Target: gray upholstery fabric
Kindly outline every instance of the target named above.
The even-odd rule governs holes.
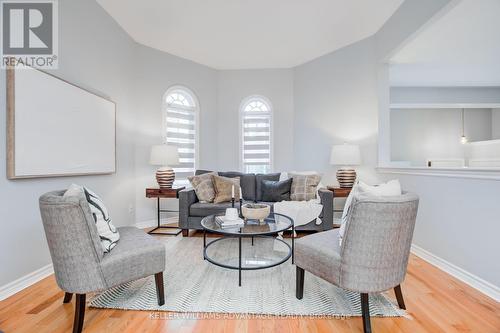
[[[85,293],[90,291],[106,289],[106,285],[99,264],[103,254],[98,234],[86,200],[82,197],[62,197],[64,190],[45,194],[39,198],[39,202],[42,219],[57,283],[62,290],[75,293]]]
[[[184,189],[179,192],[179,227],[183,229],[189,229],[193,227],[190,227],[188,222],[190,215],[190,206],[199,201],[196,195],[195,190],[191,188],[192,189]]]
[[[334,208],[333,203],[333,192],[325,188],[318,190],[320,201],[323,206],[323,209],[319,217],[321,218],[322,222],[318,227],[322,230],[329,230],[333,228],[333,213]],[[304,228],[304,230],[310,230],[305,228]],[[298,230],[302,230],[299,227]]]
[[[120,227],[118,230],[121,236],[120,240],[112,251],[105,254],[101,262],[101,266],[107,286],[110,287],[118,285],[147,276],[152,275],[165,270],[165,248],[163,244],[141,230],[134,227]]]
[[[200,222],[202,218],[210,214],[223,212],[222,207],[214,207],[214,209],[210,209],[210,204],[200,205],[195,205],[192,211],[190,206],[199,202],[193,189],[186,189],[179,192],[179,226],[183,229],[191,229],[202,230]],[[318,231],[329,230],[333,228],[333,193],[326,189],[319,189],[319,196],[323,206],[323,210],[320,216],[323,222],[323,223],[317,226],[314,220],[307,224],[296,228],[298,230]],[[279,173],[275,173],[270,176],[271,179],[279,180]],[[197,170],[196,175],[204,173],[211,172],[207,170]],[[255,175],[255,185],[257,182],[257,177],[263,179],[265,175]],[[238,173],[230,173],[234,176],[242,176]],[[273,202],[266,202],[272,206]],[[225,174],[228,175],[228,173],[218,173],[221,175]],[[256,202],[263,202],[260,200]]]
[[[418,196],[410,193],[395,197],[382,197],[360,196],[355,199],[349,214],[345,233],[340,251],[340,267],[338,271],[339,277],[325,275],[330,272],[323,266],[325,252],[318,252],[316,260],[312,254],[315,243],[327,242],[331,240],[330,232],[325,232],[301,238],[296,242],[295,251],[296,265],[335,284],[340,287],[362,293],[369,293],[385,291],[399,285],[404,279],[406,272],[418,207]],[[333,262],[337,260],[336,254],[331,254]],[[333,249],[338,247],[338,243],[330,245]],[[336,274],[332,269],[331,274]]]
[[[133,253],[126,251],[131,242],[126,238],[133,233],[126,230],[123,236],[120,229],[121,238],[117,245],[110,253],[104,256],[93,218],[90,214],[90,209],[84,197],[62,197],[64,191],[56,191],[42,195],[39,200],[41,216],[54,268],[57,283],[61,289],[66,292],[83,294],[89,292],[100,291],[116,286],[110,282],[117,281],[127,281],[163,271],[165,266],[165,253],[160,257],[157,249],[163,244],[148,235],[148,247],[144,242],[141,247],[149,249],[156,246],[156,251],[137,252]],[[102,264],[108,256],[120,256],[122,267],[114,266],[117,271],[104,270]],[[129,262],[143,261],[148,274],[137,277],[137,269],[129,273]],[[143,231],[131,227],[141,234],[146,235]],[[129,254],[120,255],[122,251]]]
[[[214,214],[225,213],[226,208],[230,208],[232,204],[231,202],[213,203],[206,203],[196,202],[190,206],[189,212],[191,216],[198,216],[203,217]],[[235,200],[235,208],[239,208],[239,202]]]
[[[256,201],[255,182],[255,175],[251,173],[247,173],[249,174],[238,172],[231,171],[229,172],[219,172],[219,175],[224,177],[231,178],[240,177],[240,184],[242,191],[242,198],[245,200],[252,201]]]
[[[336,285],[339,285],[341,260],[340,253],[341,251],[339,243],[339,230],[335,229],[306,236],[295,240],[295,264],[319,277]]]
[[[283,181],[279,181],[261,180],[261,197],[263,201],[271,201],[278,202],[283,200],[288,201],[290,200],[290,194],[291,186],[293,179],[288,179]]]
[[[261,182],[262,180],[279,181],[280,175],[280,173],[272,173],[268,174],[259,174],[255,175],[255,193],[256,191],[255,200],[258,201],[262,201],[262,195]]]

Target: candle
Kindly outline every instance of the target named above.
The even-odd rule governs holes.
[[[235,189],[233,184],[232,187],[232,193],[231,191],[232,195],[233,200],[235,196]]]
[[[240,186],[239,188],[239,199],[241,202],[242,198],[242,190]]]

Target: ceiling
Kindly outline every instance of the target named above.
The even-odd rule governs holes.
[[[500,86],[500,0],[462,0],[455,1],[448,11],[427,26],[393,56],[391,60],[391,84],[395,86],[496,86]]]
[[[387,0],[381,1],[363,0],[185,0],[96,0],[136,42],[178,56],[218,69],[283,68],[293,67],[338,49],[374,34],[395,11],[404,0]]]

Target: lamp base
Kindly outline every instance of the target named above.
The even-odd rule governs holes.
[[[352,188],[356,179],[356,172],[354,169],[350,168],[342,168],[337,171],[336,176],[338,182],[341,188]]]
[[[168,167],[164,167],[166,168],[159,168],[156,172],[156,179],[161,190],[162,189],[171,189],[173,185],[173,183],[175,179],[175,173],[173,169]]]

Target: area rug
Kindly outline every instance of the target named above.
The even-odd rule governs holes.
[[[290,260],[280,265],[265,270],[242,271],[242,286],[238,287],[238,271],[216,266],[203,259],[203,239],[199,237],[184,238],[180,237],[163,237],[168,258],[164,275],[166,301],[163,306],[158,306],[154,278],[150,277],[122,285],[96,296],[90,303],[90,307],[116,309],[206,313],[232,313],[289,316],[320,316],[345,317],[361,315],[360,295],[356,293],[343,290],[306,272],[303,300],[298,300],[295,296],[295,267]],[[370,298],[370,312],[372,316],[392,317],[405,315],[404,311],[400,309],[382,294],[372,294]],[[235,238],[234,241],[222,242],[215,251],[225,251],[220,256],[230,256],[237,258],[238,243]],[[269,244],[256,239],[254,248],[264,252],[271,251]],[[243,249],[247,249],[249,240],[244,240]]]

